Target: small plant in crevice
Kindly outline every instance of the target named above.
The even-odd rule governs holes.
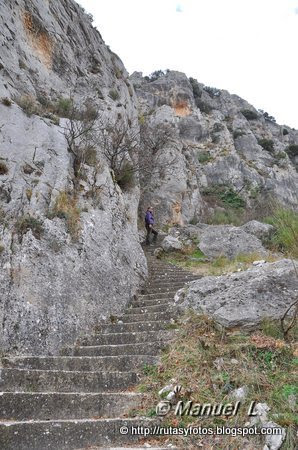
[[[262,148],[270,153],[273,153],[274,151],[274,144],[273,140],[268,139],[264,138],[260,138],[262,139],[258,139],[258,143]]]
[[[80,210],[77,205],[77,200],[76,196],[72,193],[64,192],[60,192],[56,199],[55,203],[52,209],[49,214],[50,219],[57,217],[65,220],[67,229],[73,240],[77,239],[81,228],[80,223]]]
[[[111,99],[115,101],[118,100],[120,97],[119,92],[115,89],[111,89],[109,92],[110,99],[111,98],[113,98]]]
[[[15,103],[24,111],[27,116],[38,115],[40,114],[40,107],[35,98],[31,95],[21,95],[21,96],[14,98]]]
[[[218,97],[221,95],[221,91],[219,89],[212,87],[208,86],[204,86],[204,90],[208,93],[211,98]]]
[[[240,137],[247,134],[243,131],[244,130],[238,129],[234,131],[233,134],[233,139],[238,139],[236,138]]]
[[[8,173],[8,169],[7,165],[3,162],[0,161],[0,176],[3,175],[9,174]]]
[[[209,151],[203,151],[198,154],[198,160],[200,164],[205,164],[211,161],[213,158],[210,153]]]
[[[241,110],[242,115],[248,120],[256,120],[260,117],[259,116],[256,112],[249,109],[243,109],[245,110]]]
[[[18,218],[15,225],[15,230],[17,233],[19,237],[19,242],[22,242],[23,237],[30,229],[32,232],[33,236],[37,239],[41,239],[44,230],[42,221],[39,219],[29,215],[25,215],[23,216]]]
[[[13,103],[12,100],[7,97],[3,97],[2,99],[1,97],[1,103],[5,106],[10,107],[12,104]]]
[[[84,157],[85,161],[85,164],[94,167],[98,164],[97,152],[95,148],[91,146],[86,148]]]
[[[287,154],[288,154],[290,158],[294,158],[298,156],[298,145],[296,144],[292,144],[288,146],[285,150]]]

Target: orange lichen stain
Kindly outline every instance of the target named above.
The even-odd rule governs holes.
[[[180,202],[176,201],[172,206],[172,223],[174,224],[183,225],[183,221],[181,215],[182,206]]]
[[[180,101],[176,101],[173,105],[173,107],[177,116],[183,117],[188,116],[191,112],[190,108],[187,102],[182,100]]]
[[[39,58],[47,68],[51,69],[53,60],[53,44],[52,40],[48,34],[46,30],[42,29],[42,28],[27,10],[23,15],[23,22],[26,33],[29,39],[30,44],[37,54]]]

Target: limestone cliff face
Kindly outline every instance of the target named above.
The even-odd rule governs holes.
[[[287,149],[298,144],[298,131],[277,124],[269,116],[258,111],[246,101],[235,95],[231,95],[226,91],[209,88],[179,72],[169,71],[150,80],[142,77],[141,73],[134,73],[131,78],[139,99],[142,120],[151,123],[166,123],[173,128],[174,139],[157,154],[152,160],[159,170],[154,172],[144,187],[141,200],[141,210],[151,202],[155,207],[157,216],[161,224],[172,223],[184,224],[192,220],[202,220],[214,210],[214,202],[222,187],[232,190],[240,196],[248,209],[259,208],[271,198],[291,207],[298,207],[298,187],[297,156]],[[174,161],[169,166],[168,161]]]
[[[0,322],[0,348],[2,352],[47,353],[55,354],[65,345],[73,342],[80,333],[91,331],[100,320],[122,310],[146,276],[146,262],[138,241],[137,216],[139,189],[137,184],[124,192],[114,180],[112,172],[99,146],[91,155],[93,160],[82,163],[80,178],[76,174],[73,154],[69,151],[64,129],[67,123],[63,110],[69,106],[69,98],[82,107],[91,103],[104,115],[121,120],[126,124],[136,122],[137,115],[135,95],[122,62],[106,46],[97,30],[93,28],[90,19],[73,0],[8,0],[0,4],[1,41],[0,62]],[[54,114],[49,106],[60,102],[60,118]]]

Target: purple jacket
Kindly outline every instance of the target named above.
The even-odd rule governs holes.
[[[146,213],[145,220],[145,224],[149,225],[149,224],[153,225],[154,223],[154,217],[152,213],[153,212],[147,211]]]

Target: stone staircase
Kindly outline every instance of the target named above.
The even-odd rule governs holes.
[[[197,278],[193,274],[154,258],[155,245],[145,248],[148,261],[149,277],[147,284],[138,297],[132,300],[122,316],[113,323],[103,323],[95,335],[84,338],[62,355],[53,357],[37,357],[31,356],[2,358],[0,373],[0,448],[4,450],[46,450],[110,448],[117,446],[123,447],[135,445],[143,437],[130,434],[120,435],[120,427],[153,426],[157,420],[137,417],[129,418],[128,411],[141,406],[144,395],[132,391],[133,386],[137,383],[143,366],[157,363],[159,352],[171,338],[173,332],[170,328],[171,323],[177,316],[177,311],[173,305],[174,293],[187,282]]]

